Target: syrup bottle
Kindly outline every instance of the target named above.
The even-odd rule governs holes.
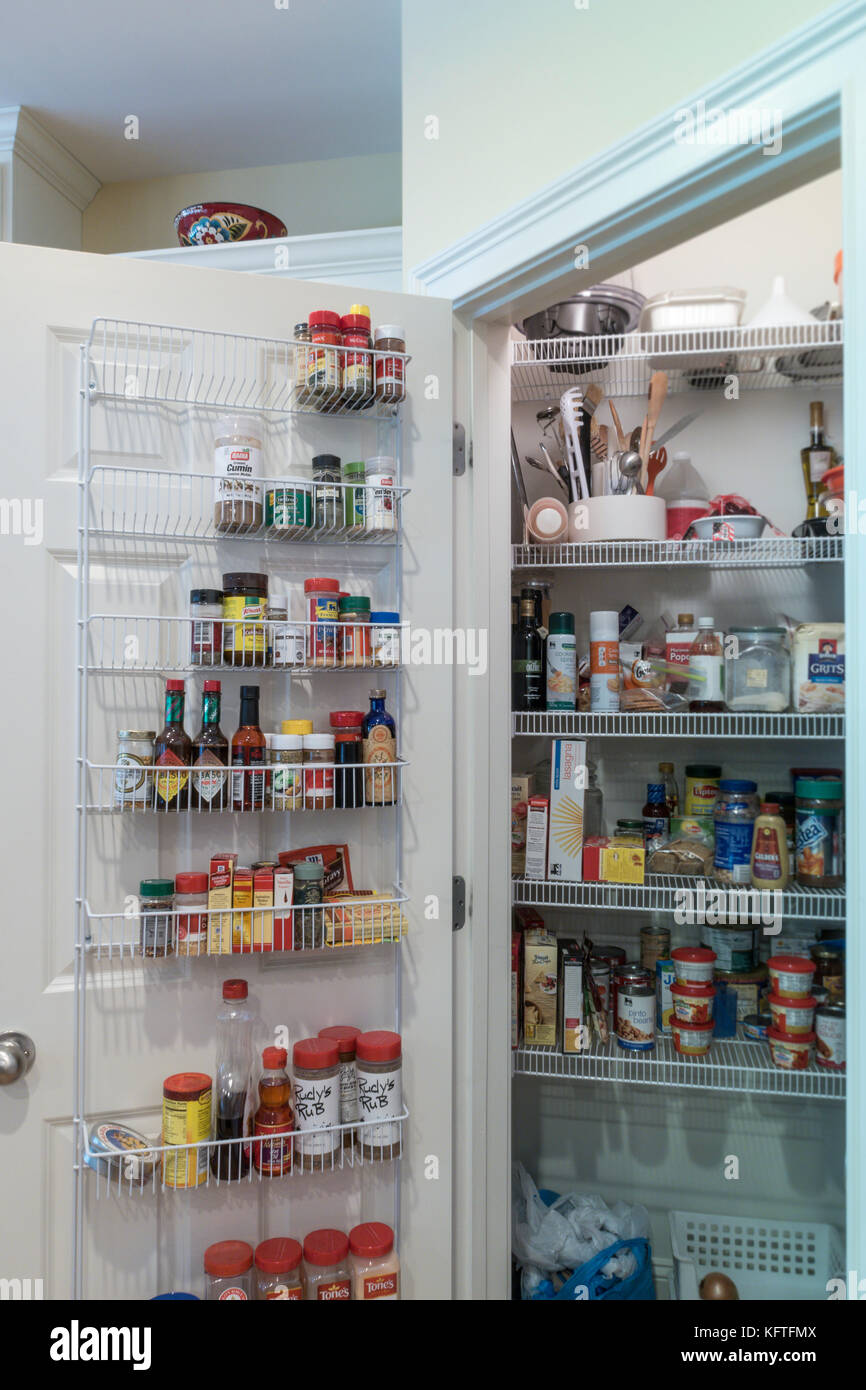
[[[291,1104],[291,1085],[286,1070],[287,1053],[285,1049],[271,1046],[264,1049],[262,1056],[264,1070],[258,1085],[260,1103],[253,1120],[253,1136],[269,1136],[252,1145],[254,1168],[265,1176],[282,1176],[292,1172],[293,1140],[285,1138],[294,1131],[294,1116]]]
[[[699,681],[691,681],[690,688],[692,695],[689,702],[689,711],[703,713],[725,712],[723,692],[723,651],[721,643],[714,629],[714,617],[699,617],[698,634],[689,652],[689,668],[692,673],[704,678]]]

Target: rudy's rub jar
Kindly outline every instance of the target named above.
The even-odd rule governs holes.
[[[293,1047],[293,1097],[295,1120],[295,1152],[302,1171],[320,1171],[333,1168],[335,1155],[341,1143],[340,1135],[336,1128],[340,1123],[340,1084],[338,1043],[332,1039],[318,1037],[301,1040]]]
[[[383,1161],[399,1157],[401,1153],[401,1119],[403,1110],[402,1087],[402,1043],[400,1035],[391,1031],[378,1030],[360,1034],[356,1041],[356,1062],[361,1123],[358,1135],[363,1158],[373,1161]]]

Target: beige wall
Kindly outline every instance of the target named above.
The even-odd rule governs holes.
[[[707,0],[586,0],[583,10],[570,0],[438,0],[434,7],[417,0],[403,0],[403,195],[404,265],[408,270],[622,138],[657,115],[755,55],[830,6],[815,0],[731,0],[714,5]],[[439,118],[439,139],[426,139],[425,123],[430,115]]]
[[[159,249],[177,245],[173,222],[176,212],[197,202],[212,200],[246,202],[283,218],[289,235],[340,231],[401,224],[401,155],[395,154],[191,174],[104,185],[83,215],[83,251],[102,253]]]

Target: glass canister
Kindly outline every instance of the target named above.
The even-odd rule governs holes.
[[[345,532],[350,538],[363,534],[365,527],[365,464],[362,460],[343,463],[342,474],[344,487],[343,502],[343,515]]]
[[[263,454],[262,447],[263,429],[260,417],[253,414],[225,416],[217,422],[214,444],[214,527],[218,532],[228,534],[244,534],[260,530],[263,518]]]
[[[293,1088],[295,1119],[295,1155],[303,1171],[324,1171],[333,1168],[336,1156],[341,1146],[340,1123],[340,1076],[338,1043],[332,1039],[317,1037],[300,1040],[293,1047]]]
[[[324,902],[324,864],[310,861],[303,861],[294,865],[293,914],[293,948],[309,950],[324,947],[324,932],[323,913],[319,910]]]
[[[297,735],[275,734],[270,735],[269,751],[271,797],[274,810],[297,810],[303,806],[303,738]]]
[[[346,1234],[335,1229],[320,1229],[310,1233],[304,1240],[303,1253],[304,1300],[327,1301],[351,1301],[351,1274],[349,1266],[349,1243]]]
[[[340,651],[342,666],[348,668],[361,668],[370,666],[372,649],[371,638],[372,634],[371,623],[370,601],[369,597],[348,595],[339,599],[339,613],[340,629],[338,635],[338,647]]]
[[[313,486],[311,482],[297,479],[289,479],[269,485],[265,494],[265,525],[271,536],[276,539],[294,537],[313,526]]]
[[[303,810],[326,810],[334,808],[334,781],[335,743],[333,734],[312,734],[304,737],[304,769]]]
[[[193,589],[190,594],[190,616],[191,620],[190,643],[190,665],[220,665],[222,653],[222,632],[223,594],[221,590],[211,589]]]
[[[252,1281],[253,1249],[247,1242],[234,1240],[217,1242],[206,1249],[204,1255],[204,1269],[207,1276],[206,1301],[248,1301],[252,1299]]]
[[[391,1031],[378,1030],[360,1034],[356,1041],[356,1063],[361,1121],[358,1137],[363,1157],[373,1162],[399,1157],[401,1152],[402,1080],[402,1044],[400,1035]]]
[[[267,611],[268,575],[245,572],[231,572],[223,575],[223,658],[225,664],[236,666],[265,666],[267,657],[267,630],[265,624]]]
[[[303,1297],[301,1272],[302,1248],[299,1242],[293,1239],[277,1237],[263,1241],[256,1247],[254,1260],[256,1277],[256,1301],[301,1301]]]
[[[140,914],[140,955],[149,958],[160,958],[174,954],[174,935],[173,914],[175,885],[171,878],[142,879],[139,890]]]
[[[746,779],[720,779],[719,792],[714,811],[715,843],[713,872],[716,879],[726,883],[749,885],[751,881],[751,853],[754,825],[759,809],[756,783]]]
[[[789,709],[791,679],[790,660],[785,629],[780,627],[731,628],[725,639],[725,667],[724,680],[725,702],[730,711],[777,713]]]
[[[339,456],[328,454],[315,455],[312,460],[314,496],[314,515],[315,527],[319,530],[332,531],[340,529],[343,522],[343,511],[341,463]]]
[[[844,880],[843,789],[841,780],[830,778],[797,778],[795,782],[795,845],[796,879],[799,884],[814,887],[840,887]]]

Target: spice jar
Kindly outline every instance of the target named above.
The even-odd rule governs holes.
[[[399,1286],[400,1262],[394,1247],[394,1231],[385,1223],[371,1222],[356,1226],[349,1232],[350,1264],[353,1283],[353,1299],[358,1300],[385,1299],[391,1301],[400,1300]]]
[[[256,1301],[289,1300],[300,1301],[303,1297],[301,1273],[302,1247],[295,1239],[277,1237],[262,1242],[256,1247],[254,1259],[256,1275]]]
[[[370,601],[368,597],[348,595],[340,598],[338,608],[340,624],[338,635],[338,645],[341,655],[341,663],[345,668],[368,667],[371,661],[371,628]]]
[[[352,1025],[333,1025],[320,1030],[318,1036],[333,1041],[338,1049],[340,1088],[340,1124],[344,1126],[357,1124],[361,1117],[358,1089],[356,1061],[356,1041],[362,1030]],[[352,1129],[344,1129],[342,1133],[343,1147],[350,1147],[355,1139]]]
[[[337,667],[337,628],[339,613],[338,609],[340,586],[338,580],[331,578],[310,578],[305,581],[304,590],[307,620],[306,642],[307,646],[306,666]]]
[[[744,779],[722,779],[719,783],[719,793],[714,812],[715,842],[713,874],[721,882],[749,885],[751,881],[751,854],[754,824],[759,808],[756,782]]]
[[[211,589],[193,589],[190,593],[190,616],[191,620],[190,651],[190,664],[205,666],[220,665],[222,655],[222,634],[223,594],[221,590]]]
[[[251,1246],[244,1241],[231,1240],[214,1243],[204,1251],[204,1268],[207,1278],[206,1301],[249,1301],[252,1297],[252,1279],[253,1251]]]
[[[362,734],[363,713],[359,711],[333,711],[330,716],[330,722],[334,732],[335,747],[334,752],[334,806],[340,808],[358,808],[364,805],[363,739]]]
[[[307,346],[312,340],[308,322],[299,322],[294,327],[293,333],[294,343],[294,397],[296,405],[305,406],[311,403],[308,379],[310,368],[310,354]]]
[[[342,465],[343,493],[343,525],[345,534],[349,537],[356,537],[362,535],[365,529],[365,483],[366,466],[363,461],[352,461]]]
[[[303,1171],[320,1171],[333,1168],[335,1156],[341,1145],[340,1133],[336,1128],[340,1123],[340,1085],[338,1044],[332,1039],[317,1037],[298,1041],[293,1048],[293,1086],[296,1134],[295,1153]]]
[[[300,667],[304,666],[305,654],[304,628],[302,623],[289,621],[287,608],[276,609],[269,606],[268,611],[269,620],[273,623],[270,633],[271,664],[277,668]]]
[[[307,350],[307,368],[306,381],[309,400],[320,410],[334,409],[339,403],[342,389],[342,366],[339,348],[342,343],[339,315],[329,310],[316,310],[309,314],[309,331],[313,347]]]
[[[265,508],[264,513],[265,525],[272,538],[278,539],[294,537],[313,526],[313,488],[310,482],[294,479],[270,485],[265,493]]]
[[[321,1229],[310,1233],[304,1240],[303,1257],[304,1300],[329,1301],[351,1301],[351,1276],[348,1263],[349,1245],[347,1235],[335,1229]]]
[[[749,711],[771,713],[781,712],[789,708],[791,678],[789,653],[786,646],[786,630],[778,627],[732,628],[725,643],[724,697],[729,710],[739,712]]]
[[[343,365],[343,401],[351,409],[361,409],[373,400],[373,382],[371,323],[369,306],[352,304],[348,314],[341,318],[341,332],[345,351],[342,355]]]
[[[356,1041],[356,1060],[359,1101],[362,1119],[358,1135],[362,1156],[373,1162],[399,1157],[401,1152],[402,1080],[402,1045],[400,1034],[380,1030],[360,1034]]]
[[[163,1156],[162,1173],[164,1186],[173,1189],[197,1188],[208,1181],[208,1145],[211,1129],[212,1095],[212,1078],[204,1073],[186,1072],[166,1077],[163,1088],[162,1129]]]
[[[271,734],[269,748],[269,762],[272,768],[270,777],[272,804],[275,810],[297,810],[303,806],[303,738],[299,735]]]
[[[174,953],[173,912],[175,887],[173,879],[144,879],[140,883],[139,894],[141,919],[140,926],[140,953],[143,957],[154,958],[164,957]]]
[[[208,925],[208,895],[209,881],[207,873],[191,871],[178,873],[175,880],[175,907],[177,911],[176,951],[179,956],[198,956],[207,953]]]
[[[154,764],[154,741],[157,733],[152,730],[120,730],[118,734],[118,748],[114,778],[113,803],[115,809],[125,811],[141,811],[150,809],[153,799],[153,782],[148,769]]]
[[[324,810],[333,809],[335,804],[334,791],[335,740],[333,734],[314,734],[305,736],[303,741],[304,765],[303,810]]]
[[[339,456],[328,454],[316,455],[312,460],[314,483],[314,515],[316,529],[332,531],[342,526],[343,510],[341,488],[341,462]]]
[[[830,778],[797,778],[795,782],[795,835],[796,879],[799,884],[815,887],[839,887],[844,881],[843,798],[842,781]]]
[[[837,1003],[845,996],[844,981],[845,958],[844,951],[834,946],[823,945],[820,942],[810,948],[810,955],[815,964],[815,974],[813,978],[813,984],[826,990],[829,1003]]]
[[[405,399],[405,339],[403,326],[392,324],[382,324],[374,330],[373,338],[376,351],[375,366],[375,397],[378,402],[396,405]]]
[[[324,934],[323,913],[318,910],[324,902],[324,864],[308,861],[303,861],[294,865],[293,905],[293,949],[313,949],[324,946]]]
[[[214,445],[214,525],[217,532],[234,534],[251,532],[261,529],[263,516],[263,483],[262,423],[258,415],[234,415],[223,417],[217,424]]]
[[[243,572],[223,574],[223,659],[225,664],[237,666],[262,666],[266,665],[267,641],[265,622],[267,610],[268,575]]]
[[[298,735],[302,737],[313,733],[313,721],[308,719],[289,719],[281,721],[281,733],[286,734]]]
[[[400,659],[400,646],[399,613],[395,611],[378,610],[371,612],[371,661],[373,666],[398,666]]]
[[[376,456],[366,461],[365,516],[365,526],[367,534],[386,534],[397,530],[396,492],[396,466],[394,458],[390,456]]]

